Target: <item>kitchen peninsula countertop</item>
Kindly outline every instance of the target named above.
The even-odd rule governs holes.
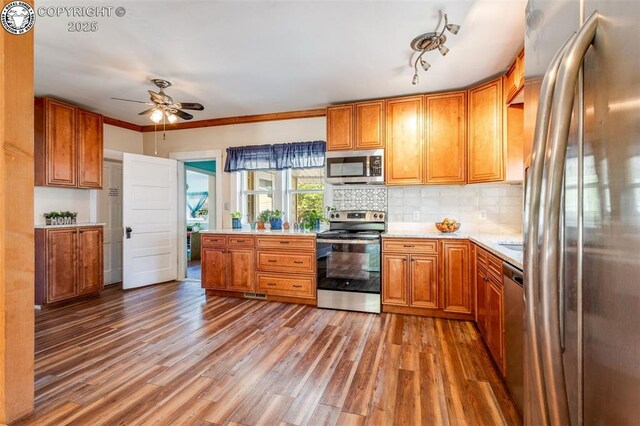
[[[499,244],[522,244],[524,238],[519,234],[495,235],[491,234],[473,233],[466,233],[458,231],[453,233],[400,231],[398,232],[386,232],[381,236],[384,238],[413,238],[436,239],[468,239],[505,261],[522,270],[523,268],[523,252],[512,250],[502,246]]]
[[[34,228],[38,229],[51,228],[61,228],[80,227],[101,226],[105,226],[106,224],[105,223],[85,222],[80,222],[78,223],[72,224],[54,225],[38,224],[34,225]]]

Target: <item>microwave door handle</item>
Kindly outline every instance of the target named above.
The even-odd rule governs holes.
[[[525,261],[524,265],[526,304],[525,314],[527,355],[528,359],[526,371],[528,386],[525,387],[526,400],[529,405],[525,410],[525,424],[549,424],[544,394],[544,383],[538,345],[538,335],[536,311],[539,282],[538,276],[539,220],[542,181],[549,124],[552,110],[552,104],[558,69],[565,51],[572,38],[570,38],[558,51],[550,63],[542,82],[539,99],[530,166],[525,177],[525,191],[526,205],[524,222],[527,230],[525,237]]]
[[[583,59],[594,40],[598,25],[598,15],[595,11],[581,27],[567,49],[559,69],[552,108],[553,112],[549,134],[549,144],[547,148],[548,168],[545,185],[545,198],[542,222],[542,239],[540,263],[541,295],[541,355],[550,420],[552,424],[570,424],[570,419],[562,354],[559,321],[559,243],[558,239],[560,210],[561,206],[560,199],[566,156],[566,150],[570,129],[576,86]]]

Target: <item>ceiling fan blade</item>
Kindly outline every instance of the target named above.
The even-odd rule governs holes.
[[[196,110],[200,111],[204,110],[204,108],[202,104],[198,103],[188,103],[182,102],[184,103],[179,103],[175,104],[176,107],[180,109],[192,110]]]
[[[148,109],[139,113],[139,115],[146,115],[150,114],[157,109],[155,108],[157,107],[153,107],[153,108]]]
[[[173,113],[179,117],[185,120],[191,120],[193,117],[194,116],[181,110],[178,109],[173,112]]]
[[[140,103],[148,105],[153,105],[153,103],[141,101],[128,99],[112,97],[111,99],[130,102]]]

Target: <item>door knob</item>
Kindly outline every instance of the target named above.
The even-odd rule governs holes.
[[[126,239],[130,239],[131,237],[132,228],[130,227],[126,227],[125,229]]]

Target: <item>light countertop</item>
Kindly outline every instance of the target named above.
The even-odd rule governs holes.
[[[73,224],[55,225],[38,224],[34,225],[34,228],[38,229],[51,228],[65,228],[80,227],[99,226],[103,226],[107,225],[105,223],[83,222]]]
[[[248,228],[238,229],[230,229],[226,229],[210,230],[203,231],[202,229],[199,233],[204,234],[232,234],[255,235],[287,236],[302,236],[315,237],[316,234],[323,231],[293,230],[294,229],[285,230],[252,230]]]
[[[453,233],[427,232],[413,232],[401,231],[399,232],[387,232],[383,234],[383,238],[414,238],[437,239],[468,239],[507,262],[520,269],[523,269],[523,252],[512,250],[500,245],[502,243],[521,244],[524,238],[519,234],[497,235],[477,233],[466,233],[458,231]]]

